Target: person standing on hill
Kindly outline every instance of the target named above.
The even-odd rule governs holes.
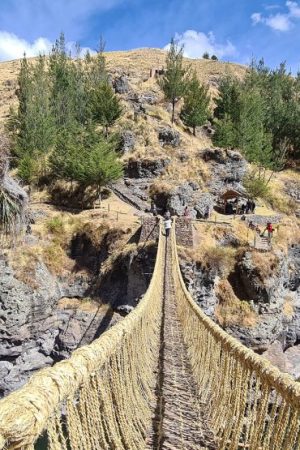
[[[170,219],[171,217],[170,211],[168,210],[167,209],[164,215],[165,220],[166,219]]]
[[[165,218],[164,222],[165,230],[165,236],[168,238],[170,234],[170,231],[172,227],[172,219],[170,218]]]
[[[183,217],[184,215],[185,222],[187,222],[190,217],[190,214],[188,206],[186,206],[184,210]]]
[[[208,204],[205,208],[204,219],[208,220],[210,216],[210,208]]]
[[[272,237],[274,230],[273,226],[271,222],[268,222],[266,227],[263,233],[263,235],[266,230],[268,233],[268,237],[269,243],[271,243]]]
[[[151,205],[151,207],[150,212],[151,212],[153,216],[157,216],[157,209],[155,204],[152,200]]]

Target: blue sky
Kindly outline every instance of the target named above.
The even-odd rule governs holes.
[[[180,43],[184,44],[186,56],[201,57],[204,51],[217,54],[221,59],[245,63],[253,56],[257,58],[264,57],[267,64],[275,68],[282,60],[287,60],[287,65],[295,73],[300,67],[300,1],[251,0],[96,0],[0,0],[0,61],[20,57],[25,50],[29,56],[48,51],[60,31],[64,31],[70,46],[77,40],[84,47],[95,49],[100,35],[104,36],[107,50],[124,50],[141,47],[165,47],[172,36],[176,36]]]

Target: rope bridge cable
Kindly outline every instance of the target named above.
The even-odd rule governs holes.
[[[97,449],[112,450],[140,450],[144,448],[146,439],[151,423],[151,406],[154,400],[155,370],[157,365],[159,338],[162,308],[165,249],[165,237],[160,232],[156,261],[153,276],[146,294],[133,312],[99,338],[90,344],[75,351],[69,359],[56,364],[51,368],[44,369],[35,374],[25,386],[0,401],[0,449],[14,449],[31,450],[39,436],[46,432],[49,450],[93,450]]]
[[[200,401],[206,404],[207,412],[211,420],[214,432],[218,439],[218,450],[229,450],[246,449],[253,450],[300,450],[300,383],[294,381],[291,376],[283,373],[273,366],[265,359],[244,346],[234,338],[229,335],[203,313],[201,309],[192,298],[185,285],[181,274],[177,252],[175,228],[171,234],[172,243],[172,269],[175,286],[178,314],[181,319],[184,337],[191,362],[194,378],[198,385]]]
[[[144,298],[133,312],[93,343],[75,351],[69,359],[39,372],[22,388],[0,401],[0,449],[33,450],[35,441],[46,430],[49,450],[141,450],[145,448],[147,435],[150,429],[158,355],[164,281],[165,239],[160,232],[156,263],[152,279]],[[197,384],[200,407],[205,407],[218,442],[218,450],[237,450],[245,448],[252,450],[300,450],[300,385],[274,367],[226,333],[204,314],[191,297],[184,284],[179,267],[174,226],[171,237],[171,270],[168,276],[172,277],[178,311],[194,377]]]

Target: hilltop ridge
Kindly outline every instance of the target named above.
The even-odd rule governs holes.
[[[155,67],[164,67],[165,61],[166,51],[161,49],[144,48],[125,51],[119,51],[105,52],[107,67],[109,72],[124,72],[132,78],[136,76],[140,79],[146,79],[149,75],[150,70]],[[217,80],[223,75],[227,73],[242,78],[247,70],[247,67],[239,64],[228,62],[199,59],[184,58],[185,64],[190,64],[196,71],[200,80],[209,84],[212,92],[216,93]],[[10,105],[16,105],[17,100],[15,93],[17,82],[17,77],[21,59],[9,61],[0,62],[0,125],[1,127],[7,118]],[[28,58],[29,62],[36,58]]]

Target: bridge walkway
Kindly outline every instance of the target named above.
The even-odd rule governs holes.
[[[146,448],[154,450],[212,450],[217,448],[206,412],[206,405],[200,401],[192,374],[186,347],[184,343],[182,325],[177,313],[174,283],[172,277],[170,239],[166,244],[166,253],[164,273],[164,294],[161,335],[160,360],[158,373],[157,400],[153,418],[151,435]]]

